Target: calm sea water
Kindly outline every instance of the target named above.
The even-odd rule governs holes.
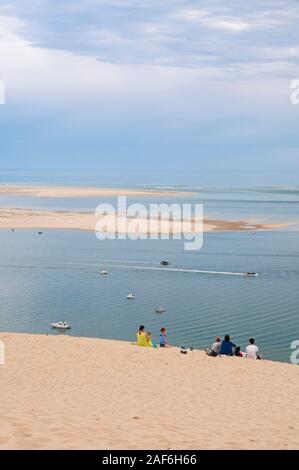
[[[69,335],[109,338],[135,341],[136,328],[141,323],[153,332],[154,340],[158,340],[158,332],[161,326],[167,326],[171,343],[184,346],[204,347],[210,344],[215,336],[229,333],[235,342],[244,348],[249,336],[254,336],[264,356],[273,360],[289,361],[291,340],[299,339],[299,252],[298,233],[294,231],[258,232],[255,236],[247,232],[210,233],[205,235],[203,249],[198,252],[187,252],[183,250],[183,243],[177,240],[99,241],[93,233],[76,231],[56,231],[46,230],[42,236],[38,236],[35,230],[18,230],[14,232],[3,229],[0,233],[0,331],[12,331],[57,334],[50,329],[49,323],[66,319],[74,325]],[[160,259],[168,259],[171,263],[170,268],[199,269],[236,272],[251,271],[258,272],[259,276],[255,278],[225,275],[201,274],[177,271],[149,270],[148,267],[159,267]],[[164,306],[167,311],[161,315],[153,313],[157,306]],[[125,296],[132,291],[136,296],[135,301],[128,301]],[[98,273],[104,268],[109,272],[105,278]]]

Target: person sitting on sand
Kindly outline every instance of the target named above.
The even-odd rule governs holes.
[[[230,337],[229,335],[225,335],[224,339],[221,344],[221,349],[220,347],[219,355],[233,356],[234,354],[234,349],[236,346],[231,340],[230,342]]]
[[[221,346],[221,339],[218,335],[215,340],[215,341],[212,346],[206,349],[207,356],[208,355],[214,357],[216,357],[219,353]]]
[[[137,344],[138,346],[147,347],[153,347],[153,345],[151,339],[151,333],[145,331],[145,327],[144,325],[140,325],[139,330],[137,334]]]
[[[261,359],[261,357],[258,353],[259,349],[258,348],[255,344],[255,342],[254,338],[249,338],[249,344],[246,348],[246,357],[252,359]]]
[[[145,326],[144,325],[140,325],[139,330],[137,334],[137,345],[140,346],[144,346],[144,347],[148,346],[148,341],[145,330]]]
[[[168,344],[167,333],[166,328],[162,327],[160,331],[160,347],[162,347],[167,348],[171,346]]]
[[[235,349],[235,356],[240,357],[244,357],[245,355],[245,353],[241,351],[241,350],[240,346],[236,346]]]

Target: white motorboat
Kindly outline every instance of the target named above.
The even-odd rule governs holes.
[[[161,314],[162,313],[166,312],[166,309],[163,307],[158,307],[155,309],[155,313]]]
[[[129,300],[135,299],[135,295],[131,293],[129,294],[128,294],[126,298]]]
[[[56,329],[65,330],[72,328],[70,327],[72,326],[68,323],[64,321],[60,321],[60,322],[53,323],[51,324],[52,328]]]
[[[103,270],[103,272],[102,270],[100,274],[102,275],[106,275],[109,273],[107,271]]]
[[[248,277],[254,277],[258,276],[258,274],[254,272],[245,272],[244,275]]]

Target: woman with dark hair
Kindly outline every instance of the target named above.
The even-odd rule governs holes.
[[[230,340],[230,336],[229,335],[225,335],[224,339],[221,344],[221,349],[220,347],[219,355],[223,355],[232,356],[234,355],[234,348],[237,346]]]
[[[151,338],[151,333],[149,333],[145,331],[145,326],[141,324],[137,333],[137,344],[138,346],[147,347],[153,347],[153,344]]]

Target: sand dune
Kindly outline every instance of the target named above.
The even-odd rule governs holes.
[[[299,406],[297,398],[299,383],[299,369],[294,365],[264,361],[254,361],[238,358],[210,358],[200,351],[189,352],[186,356],[180,354],[179,350],[143,349],[129,343],[94,339],[87,339],[56,335],[49,336],[1,333],[0,338],[6,344],[6,365],[0,366],[1,382],[1,402],[0,449],[215,449],[299,449]]]

